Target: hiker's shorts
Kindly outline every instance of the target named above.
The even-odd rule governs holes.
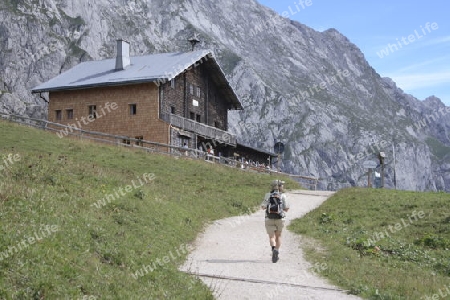
[[[284,227],[285,219],[270,219],[266,218],[265,221],[265,225],[266,231],[268,234],[272,234],[276,231],[279,233],[281,233]]]

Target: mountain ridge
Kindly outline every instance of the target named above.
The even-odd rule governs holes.
[[[304,175],[322,177],[321,188],[334,189],[354,185],[362,186],[368,181],[361,163],[365,160],[377,160],[377,154],[367,149],[379,149],[383,143],[391,164],[386,166],[385,186],[416,190],[450,190],[450,177],[445,166],[450,163],[450,157],[445,151],[450,145],[450,117],[445,105],[434,95],[422,101],[402,92],[391,79],[383,78],[371,67],[358,47],[334,28],[319,32],[299,22],[285,18],[252,0],[240,1],[136,1],[121,5],[114,1],[104,0],[93,3],[87,1],[57,0],[21,1],[22,5],[9,0],[1,7],[0,14],[4,20],[0,25],[0,34],[2,51],[0,65],[5,72],[0,78],[1,97],[2,110],[38,117],[46,117],[46,102],[38,95],[30,96],[29,89],[84,60],[110,58],[114,56],[115,39],[123,38],[131,42],[131,55],[161,52],[190,51],[188,38],[197,33],[201,41],[199,47],[213,50],[232,87],[240,98],[245,110],[229,113],[230,131],[236,134],[241,142],[268,150],[273,149],[274,139],[286,143],[282,166],[284,171]],[[393,177],[393,148],[396,154],[396,184]]]

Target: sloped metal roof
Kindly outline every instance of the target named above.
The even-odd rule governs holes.
[[[150,82],[161,83],[172,79],[181,73],[192,67],[205,64],[210,72],[212,79],[230,103],[232,108],[237,109],[242,109],[242,106],[237,96],[229,84],[222,70],[209,50],[196,50],[198,51],[174,53],[164,53],[130,57],[130,65],[123,70],[115,70],[115,58],[96,61],[92,61],[82,62],[69,70],[48,81],[37,86],[31,90],[34,93],[82,89],[95,87],[112,86]]]

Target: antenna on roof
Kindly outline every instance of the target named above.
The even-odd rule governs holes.
[[[200,41],[197,36],[197,34],[194,34],[194,36],[188,40],[191,44],[192,46],[192,50],[190,51],[194,51],[196,44],[200,43]]]

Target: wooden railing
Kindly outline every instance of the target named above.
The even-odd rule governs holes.
[[[189,119],[177,115],[171,114],[162,114],[161,117],[165,122],[169,123],[174,126],[182,129],[188,131],[196,133],[207,138],[212,139],[216,141],[234,146],[238,145],[236,136],[226,131]]]

